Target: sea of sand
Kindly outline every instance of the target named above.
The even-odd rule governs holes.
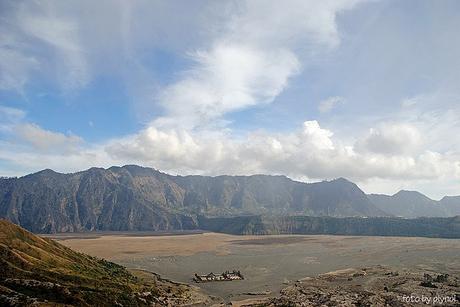
[[[201,274],[236,269],[241,271],[245,278],[241,281],[196,284],[206,293],[221,297],[228,301],[248,299],[256,294],[269,293],[276,295],[282,288],[296,280],[335,270],[376,265],[382,265],[400,268],[414,268],[440,273],[460,274],[460,239],[442,239],[395,237],[371,237],[314,235],[246,236],[238,236],[214,233],[199,232],[183,233],[103,233],[59,234],[50,236],[65,245],[79,251],[96,256],[133,268],[143,269],[159,273],[165,278],[186,283],[193,283],[192,278],[195,273]]]

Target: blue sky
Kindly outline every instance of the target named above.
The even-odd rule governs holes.
[[[0,1],[0,176],[14,176],[49,168],[66,173],[88,168],[135,163],[178,174],[283,174],[295,179],[309,181],[346,177],[358,183],[365,191],[392,194],[401,189],[417,189],[434,198],[460,194],[460,143],[455,136],[460,134],[460,57],[460,17],[460,3],[456,1],[413,0],[397,1],[193,1],[5,1]]]

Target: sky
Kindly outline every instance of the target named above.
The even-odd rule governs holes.
[[[281,174],[296,180],[310,182],[344,177],[355,182],[367,193],[393,194],[402,189],[419,191],[435,199],[448,195],[460,195],[460,2],[455,0],[374,0],[200,1],[89,1],[0,1],[0,176],[20,176],[47,168],[62,172],[73,172],[95,167],[134,164],[151,167],[172,174],[234,175]]]

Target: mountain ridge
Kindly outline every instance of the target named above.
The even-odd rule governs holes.
[[[460,196],[446,196],[438,201],[432,199],[420,192],[417,191],[401,190],[392,195],[378,194],[368,194],[368,198],[380,209],[393,215],[406,218],[429,217],[447,217],[460,215]]]
[[[354,183],[342,177],[329,181],[310,183],[299,182],[282,175],[273,176],[269,175],[233,176],[226,175],[214,176],[189,175],[185,176],[167,174],[155,169],[133,165],[126,165],[107,168],[92,168],[79,172],[64,174],[48,169],[17,178],[4,178],[0,180],[0,216],[9,220],[34,232],[42,233],[105,230],[123,231],[130,230],[187,230],[199,228],[198,217],[224,217],[252,215],[357,217],[392,216],[416,217],[421,215],[412,212],[418,208],[413,199],[403,199],[409,193],[403,192],[390,196],[367,195]],[[418,198],[425,199],[423,215],[434,216],[439,213],[424,209],[428,205],[435,205],[425,196],[416,194]],[[401,212],[397,210],[402,205],[397,201],[404,201],[410,205],[406,211]],[[441,216],[448,216],[447,210]]]

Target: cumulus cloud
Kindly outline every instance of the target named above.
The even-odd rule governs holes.
[[[379,154],[398,155],[415,152],[422,144],[422,136],[416,127],[409,124],[391,123],[385,123],[376,128],[371,128],[368,134],[361,140],[356,143],[356,148],[361,151],[366,151]]]
[[[308,141],[311,142],[311,147],[316,148],[320,150],[330,149],[331,150],[335,148],[331,139],[333,134],[330,130],[322,129],[317,121],[307,121],[303,123],[303,133]]]
[[[16,131],[20,139],[16,144],[1,144],[0,149],[0,158],[25,169],[25,173],[47,167],[66,172],[76,171],[93,166],[100,166],[104,167],[134,163],[159,169],[174,174],[194,174],[217,175],[225,174],[244,175],[260,173],[286,175],[294,179],[310,181],[344,176],[361,184],[370,191],[383,191],[378,189],[378,183],[382,183],[381,187],[409,187],[407,183],[419,183],[422,187],[424,182],[433,181],[451,182],[460,178],[460,155],[453,153],[441,153],[421,148],[396,154],[378,151],[363,150],[357,145],[367,140],[368,135],[354,144],[348,144],[345,140],[337,138],[332,131],[321,126],[318,121],[305,121],[301,127],[292,132],[274,133],[262,131],[252,132],[243,137],[237,137],[225,131],[207,133],[185,129],[162,129],[151,126],[136,134],[119,139],[114,139],[100,145],[85,144],[79,137],[45,130],[33,124],[24,124]],[[33,150],[24,150],[24,146],[30,146]]]
[[[430,151],[409,152],[401,152],[397,155],[379,152],[358,150],[352,145],[344,145],[343,140],[335,140],[332,132],[321,127],[317,121],[305,121],[302,129],[292,133],[274,134],[264,132],[252,133],[242,140],[228,135],[206,137],[202,134],[184,130],[159,130],[151,126],[135,136],[111,142],[106,148],[107,153],[114,159],[149,165],[165,170],[178,173],[225,174],[250,174],[255,173],[286,174],[294,178],[331,178],[343,176],[359,180],[370,178],[408,178],[427,179],[446,175],[458,177],[460,168],[457,158]]]

